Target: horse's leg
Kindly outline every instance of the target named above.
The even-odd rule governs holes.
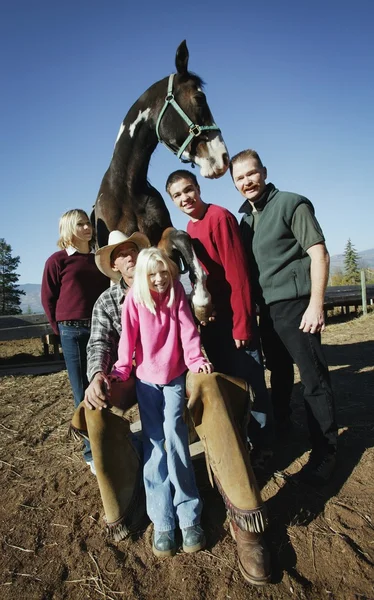
[[[103,189],[101,188],[96,201],[94,209],[97,246],[100,248],[108,244],[108,238],[110,231],[117,229],[117,224],[121,215],[121,211],[117,203],[109,190]]]
[[[212,308],[211,297],[206,287],[206,276],[205,272],[198,261],[197,257],[192,245],[192,241],[190,237],[186,232],[172,228],[168,228],[164,232],[159,244],[170,256],[174,248],[179,251],[188,268],[193,286],[192,301],[193,308],[196,318],[201,322],[207,322],[212,313]]]
[[[152,187],[154,197],[149,196],[149,192],[138,197],[136,203],[133,202],[133,208],[136,214],[137,223],[139,231],[147,236],[153,246],[157,246],[159,244],[165,230],[172,228],[172,224],[169,212],[161,195]]]
[[[132,210],[128,206],[125,198],[119,203],[110,187],[106,183],[101,189],[95,204],[95,214],[96,226],[97,246],[101,247],[108,244],[108,238],[110,231],[119,230],[128,235],[138,230],[136,218]]]

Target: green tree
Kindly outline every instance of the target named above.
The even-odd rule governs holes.
[[[366,268],[365,270],[366,282],[368,284],[373,284],[374,282],[374,269],[370,268]]]
[[[350,239],[349,238],[345,248],[344,255],[344,261],[345,281],[347,284],[354,285],[360,283],[360,276],[359,263],[360,257]]]
[[[343,272],[341,268],[337,268],[330,276],[330,280],[329,285],[334,286],[340,286],[345,285],[345,277]]]
[[[4,238],[0,238],[0,314],[2,315],[21,314],[22,311],[20,307],[21,301],[20,296],[25,294],[25,292],[19,289],[17,285],[19,275],[15,272],[20,262],[20,257],[12,257],[12,251],[11,246],[7,244]]]

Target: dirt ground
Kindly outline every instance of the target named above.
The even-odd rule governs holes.
[[[194,555],[179,553],[172,559],[158,560],[151,553],[151,526],[132,539],[118,543],[108,542],[103,532],[103,514],[96,479],[82,461],[79,444],[66,436],[72,411],[72,396],[65,371],[42,376],[7,376],[0,373],[0,483],[1,562],[0,579],[0,599],[5,600],[79,600],[84,599],[165,600],[182,598],[188,600],[243,600],[248,598],[279,599],[328,599],[361,600],[374,598],[374,573],[373,472],[374,406],[373,399],[374,319],[374,314],[330,325],[323,337],[336,395],[340,440],[338,465],[334,479],[328,486],[317,491],[294,483],[292,476],[306,461],[309,449],[300,384],[295,385],[293,400],[294,433],[279,444],[272,463],[259,475],[263,496],[268,504],[270,523],[266,536],[272,554],[273,582],[264,588],[257,589],[243,580],[237,567],[235,545],[230,536],[221,497],[209,485],[203,458],[194,461],[199,486],[204,502],[203,523],[207,536],[207,549]],[[40,340],[0,342],[0,367],[10,363],[43,360]]]

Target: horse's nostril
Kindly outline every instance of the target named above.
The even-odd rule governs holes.
[[[224,153],[223,158],[223,162],[225,166],[228,166],[229,164],[229,157],[227,153]]]

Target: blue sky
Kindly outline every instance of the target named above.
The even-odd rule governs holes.
[[[90,212],[104,173],[109,164],[120,123],[131,105],[151,84],[173,72],[176,47],[186,38],[190,53],[190,68],[205,79],[208,101],[231,154],[248,147],[257,149],[268,169],[269,178],[278,188],[303,194],[313,202],[331,254],[342,253],[349,236],[358,251],[374,247],[372,194],[374,122],[374,3],[370,0],[358,0],[354,3],[338,0],[289,0],[235,1],[225,4],[209,0],[185,3],[145,1],[131,4],[127,1],[67,0],[63,3],[49,0],[2,0],[0,7],[1,123],[0,167],[1,187],[1,234],[21,258],[19,283],[40,283],[45,260],[57,249],[58,219],[66,210],[78,207]],[[236,215],[241,202],[228,174],[216,181],[200,180],[203,200],[226,206]],[[177,158],[160,146],[153,156],[148,177],[161,192],[168,174],[180,166]],[[176,227],[185,228],[186,220],[164,195]]]

